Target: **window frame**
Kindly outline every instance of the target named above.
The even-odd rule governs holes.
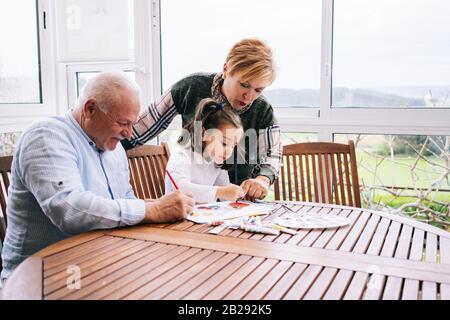
[[[333,134],[350,133],[373,134],[400,134],[423,135],[450,135],[450,124],[443,119],[450,119],[450,109],[430,109],[366,108],[333,108],[331,103],[333,46],[333,14],[334,0],[322,0],[321,60],[320,77],[320,108],[278,108],[274,106],[276,116],[283,131],[318,132],[319,141],[333,142]],[[159,23],[153,23],[152,28],[152,47],[155,51],[158,59],[161,55],[161,28]],[[153,73],[153,83],[161,83],[161,69],[159,73]],[[160,10],[155,10],[152,15],[156,17],[154,22],[160,22]],[[156,4],[159,9],[159,0],[152,0],[152,5]],[[163,67],[159,63],[159,68]]]
[[[38,50],[40,66],[41,103],[6,103],[0,105],[0,133],[23,131],[32,122],[43,117],[53,115],[58,113],[59,109],[56,103],[56,92],[55,69],[54,32],[53,19],[49,19],[48,13],[51,12],[51,4],[50,0],[36,0],[38,40]]]

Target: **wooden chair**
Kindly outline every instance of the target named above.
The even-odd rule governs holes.
[[[281,169],[279,178],[274,182],[275,199],[280,200],[299,201],[325,203],[345,205],[356,207],[361,207],[361,201],[356,159],[354,142],[350,140],[348,145],[344,144],[319,142],[313,143],[302,143],[287,145],[283,147],[283,166]]]
[[[11,168],[13,157],[11,156],[0,157],[0,241],[3,249],[4,240],[6,233],[7,218],[6,214],[7,196],[8,188],[10,184],[10,180]],[[0,272],[2,269],[2,262],[0,256]]]
[[[165,177],[165,172],[170,153],[169,147],[166,143],[162,143],[162,145],[144,145],[127,151],[128,160],[130,171],[130,182],[137,197],[141,199],[156,199],[164,195],[165,191],[164,183]]]
[[[6,213],[7,196],[8,188],[10,184],[10,180],[11,168],[13,157],[11,156],[0,157],[0,239],[3,244],[4,236],[5,238],[7,220]]]

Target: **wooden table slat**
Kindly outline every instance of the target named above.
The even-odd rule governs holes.
[[[345,239],[345,241],[339,249],[341,251],[351,251],[361,235],[371,215],[367,212],[363,212],[355,223],[352,229]]]
[[[190,268],[187,268],[178,275],[174,277],[170,280],[162,282],[162,284],[156,289],[151,291],[142,299],[149,300],[153,300],[157,299],[159,300],[163,298],[177,289],[184,284],[190,281],[194,278],[198,278],[198,276],[208,271],[209,267],[222,258],[227,254],[220,252],[213,252],[197,263],[193,264]],[[173,275],[174,271],[169,272]],[[162,277],[157,281],[161,281]]]
[[[80,271],[84,277],[107,266],[128,256],[132,255],[148,246],[147,242],[141,241],[132,241],[122,246],[114,249],[107,253],[98,256],[88,261],[84,262],[79,265]],[[67,272],[61,272],[44,279],[45,288],[43,293],[47,295],[54,291],[66,286]]]
[[[426,235],[425,259],[425,261],[437,263],[437,241],[438,243],[437,235],[427,232]],[[433,282],[425,281],[422,284],[422,298],[425,300],[437,300],[437,283]]]
[[[174,267],[180,264],[189,259],[194,255],[202,251],[201,249],[197,248],[192,248],[186,247],[181,249],[186,249],[181,254],[173,256],[170,260],[161,259],[158,263],[158,267],[156,269],[153,264],[149,269],[149,265],[144,266],[132,274],[134,275],[138,274],[138,281],[134,281],[129,283],[125,286],[123,286],[115,291],[111,292],[101,299],[111,300],[122,299],[140,288],[147,283],[158,277]]]
[[[188,272],[189,276],[189,270],[193,269],[200,264],[202,260],[208,260],[212,256],[216,255],[213,251],[209,250],[201,250],[190,257],[169,269],[165,272],[157,277],[152,279],[144,284],[138,289],[129,294],[122,299],[127,300],[137,300],[146,299],[146,296],[151,294],[154,292],[158,293],[158,289],[166,283],[178,277],[182,280],[184,273]],[[171,262],[168,262],[169,265],[173,264],[172,260]],[[168,293],[166,290],[163,294]],[[164,264],[162,267],[164,268]]]
[[[318,279],[312,286],[307,293],[304,298],[307,299],[311,299],[317,295],[323,296],[332,281],[333,280],[338,269],[329,267],[325,267],[322,272]],[[344,241],[340,247],[345,247],[347,242],[351,242],[353,238],[348,236],[344,238],[343,236],[351,234],[354,226],[357,225],[357,222],[360,217],[360,213],[355,211],[354,215],[354,219],[352,219],[352,223],[350,228],[339,228],[342,235],[342,239],[344,239]],[[340,246],[335,242],[330,242],[326,244],[326,249],[336,249]],[[317,266],[311,265],[305,270],[309,272],[309,269],[313,269]]]
[[[103,236],[103,233],[96,231],[92,231],[86,233],[80,234],[58,242],[43,249],[34,254],[33,256],[38,257],[44,258],[51,255],[76,247],[90,241],[94,240]]]
[[[67,256],[59,261],[53,261],[49,262],[45,258],[44,278],[48,278],[54,274],[67,271],[67,265],[79,265],[84,262],[89,261],[97,256],[107,253],[108,255],[111,250],[117,247],[122,242],[123,244],[123,239],[111,237],[106,238],[103,245],[101,243],[97,246],[90,247],[85,250],[81,252],[76,252],[72,255]]]
[[[398,245],[396,249],[394,257],[401,259],[407,259],[408,257],[409,249],[412,242],[411,236],[412,238],[413,228],[407,225],[403,225],[399,240]],[[399,300],[401,296],[401,292],[404,279],[399,277],[388,277],[386,283],[382,299],[385,300]]]
[[[90,300],[97,299],[101,299],[108,295],[121,289],[122,287],[127,286],[136,281],[142,276],[163,264],[168,259],[170,259],[187,251],[188,247],[180,247],[173,245],[166,245],[151,253],[143,259],[132,263],[125,269],[123,274],[119,277],[115,277],[110,279],[111,280],[104,284],[96,282],[86,288],[87,294],[82,297]]]
[[[46,264],[44,265],[45,271],[52,267],[56,265],[65,263],[74,257],[83,255],[90,250],[95,250],[102,247],[106,246],[112,242],[117,241],[117,238],[113,237],[106,236],[102,236],[95,239],[84,243],[76,247],[65,250],[46,257],[45,258]]]
[[[367,275],[367,270],[360,272],[353,272],[346,270],[340,270],[325,296],[324,299],[339,299],[343,298],[348,299],[352,299],[356,296],[361,297],[359,290],[362,287],[364,291],[369,279],[363,275]],[[374,235],[372,238],[367,250],[367,254],[378,255],[381,250],[384,239],[387,233],[390,222],[389,220],[383,218],[378,224]],[[356,244],[354,252],[358,253],[359,250],[363,250],[364,246]],[[358,291],[354,293],[347,291],[355,289]]]
[[[283,299],[290,300],[297,300],[301,299],[313,284],[315,280],[319,275],[323,268],[322,266],[316,266],[308,267],[297,280],[291,288],[286,294]]]
[[[448,264],[450,269],[450,239],[446,238],[440,237],[440,262],[446,264]],[[441,292],[441,299],[444,300],[450,300],[450,285],[448,284],[441,284],[440,290]]]
[[[397,246],[399,236],[402,225],[396,221],[392,221],[387,234],[381,251],[380,256],[387,257],[393,257],[394,253]],[[385,289],[386,277],[378,273],[375,273],[370,276],[368,281],[368,285],[363,297],[364,300],[376,300],[380,299],[383,293],[384,287]],[[378,267],[375,263],[371,272],[377,272]]]
[[[252,257],[244,255],[240,255],[234,260],[228,264],[214,276],[210,278],[199,286],[183,297],[183,299],[190,300],[197,300],[201,299],[209,294],[213,290],[218,286],[229,278],[247,262]]]
[[[414,232],[409,257],[410,260],[417,261],[421,261],[422,259],[424,248],[424,243],[425,231],[415,228],[413,232]],[[403,288],[402,297],[403,300],[417,300],[419,297],[419,286],[420,284],[418,280],[405,279]]]
[[[194,289],[195,289],[209,279],[215,276],[215,274],[221,270],[238,256],[237,254],[233,254],[227,253],[222,256],[217,260],[209,265],[207,269],[203,272],[196,275],[196,276],[185,282],[180,286],[166,295],[161,298],[163,299],[178,300],[182,298]],[[244,273],[246,271],[241,268],[241,273]]]
[[[132,271],[141,266],[144,265],[160,255],[164,251],[158,251],[166,248],[167,245],[157,243],[149,246],[140,251],[136,255],[132,255],[116,262],[81,279],[81,290],[71,290],[66,287],[60,289],[47,296],[48,299],[81,299],[99,289],[100,288],[110,284]]]
[[[248,293],[243,299],[246,300],[261,300],[276,283],[294,263],[289,261],[281,261]]]
[[[322,270],[319,276],[311,287],[306,294],[303,299],[308,300],[320,300],[325,294],[329,286],[335,277],[339,269],[327,267]]]
[[[261,279],[267,274],[278,264],[278,260],[271,259],[267,259],[260,265],[241,282],[230,292],[223,298],[226,300],[231,300],[242,299],[252,288],[256,286]]]
[[[300,276],[301,276],[306,269],[308,265],[299,263],[294,263],[292,266],[282,277],[270,290],[262,299],[269,300],[279,300],[283,298],[286,293]]]

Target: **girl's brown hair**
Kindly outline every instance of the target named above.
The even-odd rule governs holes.
[[[204,130],[213,129],[218,129],[224,125],[230,125],[236,128],[242,128],[242,123],[238,114],[229,106],[221,104],[210,98],[203,98],[197,106],[195,114],[191,121],[183,128],[186,130],[189,135],[192,149],[196,151],[201,151],[203,147],[201,136],[194,138],[195,132],[195,124],[199,123]],[[185,140],[183,136],[178,139],[179,144],[185,145],[188,143],[183,143]],[[201,141],[194,141],[199,140]]]

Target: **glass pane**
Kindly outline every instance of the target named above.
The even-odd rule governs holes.
[[[39,51],[38,30],[36,0],[21,0],[19,1],[2,1],[0,4],[0,65],[0,103],[42,103],[40,84]]]
[[[59,58],[62,60],[77,61],[116,60],[130,60],[134,59],[134,37],[133,0],[92,0],[88,1],[84,0],[56,0],[58,22]]]
[[[172,0],[161,2],[162,71],[164,90],[183,77],[196,72],[220,72],[229,49],[239,40],[250,37],[257,37],[266,41],[273,48],[278,77],[272,85],[263,93],[275,107],[301,106],[306,107],[319,107],[321,24],[321,1],[313,0],[282,0],[275,2],[252,0],[242,1],[238,0],[220,1],[198,0],[194,1]]]
[[[450,108],[450,18],[450,2],[438,0],[365,0],[334,0],[333,85],[333,107],[358,107],[425,108],[437,107]]]
[[[362,189],[362,197],[367,207],[379,210],[398,213],[405,213],[442,227],[449,223],[450,183],[449,173],[450,169],[450,136],[430,136],[380,135],[357,135],[337,134],[333,136],[335,142],[344,143],[351,139],[355,142],[360,184]]]
[[[282,132],[281,135],[281,140],[283,145],[308,142],[317,142],[318,140],[318,134],[316,133],[293,132]]]
[[[83,88],[87,81],[97,74],[101,72],[97,71],[95,72],[78,72],[77,75],[76,79],[77,83],[77,97],[78,97]],[[135,72],[131,71],[124,71],[131,79],[135,80]]]
[[[171,151],[177,148],[178,146],[177,142],[182,132],[181,128],[179,129],[168,129],[164,130],[161,134],[158,135],[159,141],[159,143],[167,143]],[[156,140],[148,143],[149,144],[156,144]]]

